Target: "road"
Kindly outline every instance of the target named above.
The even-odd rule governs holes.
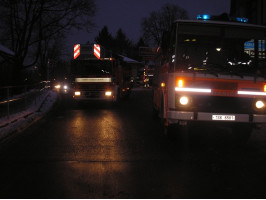
[[[94,103],[87,105],[75,105],[68,96],[60,96],[59,101],[52,110],[43,118],[23,132],[0,145],[0,198],[266,198],[266,129],[255,130],[248,143],[243,145],[233,141],[230,131],[222,127],[213,127],[209,126],[195,127],[190,133],[190,140],[185,143],[178,137],[168,138],[161,134],[159,121],[152,116],[152,93],[150,89],[135,89],[130,98],[116,105],[109,105]]]

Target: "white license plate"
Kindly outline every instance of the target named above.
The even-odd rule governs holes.
[[[212,115],[212,120],[228,121],[235,121],[235,116],[233,115]]]

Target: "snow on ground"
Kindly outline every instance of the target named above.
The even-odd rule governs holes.
[[[13,133],[23,130],[34,122],[41,118],[46,112],[48,112],[56,101],[57,96],[56,92],[55,92],[51,90],[47,90],[49,91],[45,91],[38,99],[37,102],[32,105],[26,110],[22,112],[10,115],[8,119],[8,116],[7,116],[0,118],[0,140],[12,134]]]

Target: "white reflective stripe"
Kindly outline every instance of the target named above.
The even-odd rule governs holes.
[[[100,57],[100,53],[96,51],[94,51],[95,54],[99,57]]]
[[[94,44],[94,54],[99,60],[100,58],[100,45]]]
[[[80,44],[76,44],[74,47],[74,51],[76,51],[79,47],[80,49]]]
[[[111,78],[75,78],[75,82],[111,82],[112,81]]]
[[[211,89],[197,88],[181,88],[177,87],[176,86],[175,91],[182,92],[192,92],[207,93],[211,93]]]
[[[74,59],[76,59],[80,54],[80,44],[76,44],[75,46],[74,44]]]
[[[74,54],[74,59],[77,55],[78,54],[80,53],[80,51],[76,51]]]
[[[260,92],[246,91],[238,91],[238,94],[243,95],[253,95],[266,96],[266,93],[264,92]]]
[[[100,51],[100,45],[94,44],[94,49]]]

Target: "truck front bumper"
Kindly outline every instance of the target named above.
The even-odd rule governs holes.
[[[200,112],[194,113],[196,112],[176,111],[168,111],[167,116],[168,116],[168,120],[170,124],[174,123],[178,123],[180,121],[213,121],[217,122],[217,121],[243,123],[266,123],[266,115],[254,114],[242,114],[222,113],[214,113]],[[212,116],[217,115],[222,116],[220,115],[227,116],[234,116],[234,120],[222,120],[224,119],[218,120],[214,120]]]
[[[90,97],[78,96],[80,97],[75,96],[74,99],[74,100],[79,101],[114,101],[114,98],[112,97]]]

